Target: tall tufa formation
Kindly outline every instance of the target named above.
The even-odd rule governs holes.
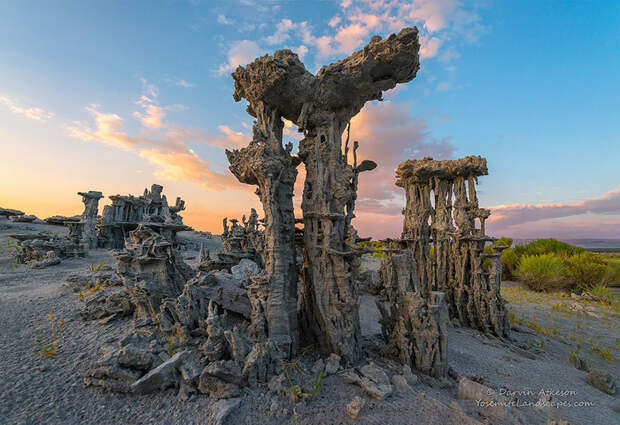
[[[288,181],[296,162],[281,145],[282,117],[294,122],[305,135],[300,143],[299,156],[307,169],[302,204],[304,223],[304,264],[301,276],[301,325],[305,339],[316,340],[324,353],[337,353],[348,361],[356,361],[360,356],[359,297],[354,283],[359,267],[358,251],[355,245],[357,234],[351,223],[356,197],[358,173],[376,167],[372,161],[349,164],[348,145],[343,148],[342,137],[352,117],[358,113],[368,100],[382,100],[382,92],[414,78],[419,68],[419,44],[417,28],[406,28],[384,40],[377,36],[373,37],[368,45],[345,59],[323,67],[316,76],[307,71],[297,55],[289,50],[277,50],[273,56],[264,55],[245,67],[238,67],[233,76],[235,83],[234,100],[248,99],[248,113],[258,118],[254,128],[254,140],[246,150],[231,157],[231,170],[241,181],[258,185],[266,216],[273,213],[274,207],[264,202],[270,199],[280,200],[275,191],[263,191],[265,170],[277,170],[269,182],[286,182],[286,197],[292,196],[292,184]],[[292,208],[282,229],[266,228],[266,241],[268,232],[285,232],[287,247],[291,247],[294,239],[294,219]]]
[[[419,370],[424,373],[437,377],[445,376],[448,368],[447,357],[447,340],[448,312],[443,293],[432,291],[424,298],[420,290],[420,280],[416,263],[409,248],[403,250],[390,248],[384,255],[383,263],[380,270],[381,279],[383,286],[380,296],[376,302],[381,315],[382,334],[387,344],[389,353],[403,364]]]
[[[469,156],[461,159],[440,161],[430,158],[404,161],[397,169],[397,185],[404,188],[406,193],[406,204],[402,239],[411,250],[420,277],[420,291],[426,296],[433,290],[444,292],[451,317],[456,317],[465,325],[477,328],[501,337],[508,335],[509,325],[503,299],[500,294],[501,274],[501,254],[484,254],[484,244],[497,240],[484,234],[484,224],[491,211],[479,207],[475,185],[479,176],[488,174],[486,159],[479,156]],[[483,265],[485,258],[492,260],[490,270]],[[431,257],[430,242],[434,246],[434,253]],[[480,223],[480,227],[476,228],[476,218]]]
[[[265,100],[248,95],[249,105],[248,109],[256,118],[253,129],[253,138],[248,146],[240,150],[226,151],[230,164],[230,169],[240,182],[257,186],[256,193],[260,198],[265,216],[265,224],[263,248],[263,259],[267,277],[267,291],[265,309],[268,337],[288,358],[296,353],[299,341],[299,332],[297,322],[297,272],[294,241],[295,220],[292,197],[299,159],[291,155],[292,144],[282,145],[283,122],[277,108]],[[244,226],[244,230],[250,226],[256,232],[257,218],[254,212],[249,223]],[[236,84],[240,77],[237,72],[233,74]]]
[[[78,195],[82,196],[82,202],[84,203],[85,207],[80,220],[82,235],[81,233],[82,243],[87,245],[89,249],[93,249],[97,248],[98,242],[98,232],[96,227],[98,218],[98,204],[103,195],[100,191],[89,191],[87,192],[78,192]]]

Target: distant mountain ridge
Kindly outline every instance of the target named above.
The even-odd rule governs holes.
[[[601,249],[605,250],[614,249],[620,249],[620,239],[612,238],[607,239],[603,238],[578,238],[574,239],[554,238],[560,241],[588,249]],[[541,238],[522,238],[524,239],[517,238],[513,238],[513,245],[519,245],[527,243]]]

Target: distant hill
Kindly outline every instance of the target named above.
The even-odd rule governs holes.
[[[567,243],[585,248],[589,250],[600,251],[620,251],[620,239],[600,239],[602,238],[590,239],[585,238],[581,239],[556,239],[558,240]],[[524,244],[537,239],[538,238],[532,238],[528,239],[514,239],[513,242],[515,245],[519,245]]]

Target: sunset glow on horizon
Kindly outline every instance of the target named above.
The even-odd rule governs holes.
[[[620,61],[619,2],[461,2],[456,0],[390,1],[324,1],[309,9],[293,2],[239,0],[230,2],[184,1],[145,3],[60,1],[6,2],[0,15],[0,207],[18,209],[40,217],[81,214],[83,207],[78,191],[101,190],[100,214],[110,195],[139,195],[154,183],[161,184],[170,204],[179,196],[187,202],[183,221],[198,230],[221,233],[223,217],[240,218],[254,208],[263,215],[254,187],[239,183],[229,171],[224,150],[245,147],[251,139],[253,118],[246,113],[246,102],[234,102],[231,71],[261,55],[287,48],[295,51],[311,73],[363,47],[375,33],[385,37],[403,27],[416,25],[420,31],[422,65],[415,80],[384,93],[384,102],[369,102],[351,122],[351,139],[360,141],[359,158],[376,160],[378,169],[361,175],[354,224],[361,236],[394,237],[401,235],[404,192],[395,185],[394,169],[403,160],[430,156],[440,160],[477,154],[486,157],[490,174],[479,179],[480,206],[493,210],[486,229],[494,236],[578,238],[620,238]],[[286,122],[284,141],[293,141],[295,153],[300,136],[295,126]],[[295,190],[295,207],[299,210],[304,174],[301,164]]]

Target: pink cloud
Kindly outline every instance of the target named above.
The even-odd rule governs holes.
[[[578,202],[570,203],[534,204],[520,204],[502,205],[491,207],[492,214],[488,221],[493,229],[500,229],[524,223],[586,214],[590,213],[599,214],[620,214],[620,186],[618,188],[608,192],[599,197],[586,199]]]
[[[351,145],[355,139],[361,143],[358,152],[358,159],[370,159],[378,163],[376,170],[360,174],[359,197],[382,201],[391,199],[402,194],[402,189],[395,186],[395,170],[399,163],[407,159],[431,156],[439,159],[451,157],[454,151],[454,147],[449,138],[439,139],[433,138],[425,121],[421,119],[410,117],[410,104],[386,101],[375,103],[367,103],[360,113],[351,120]]]

